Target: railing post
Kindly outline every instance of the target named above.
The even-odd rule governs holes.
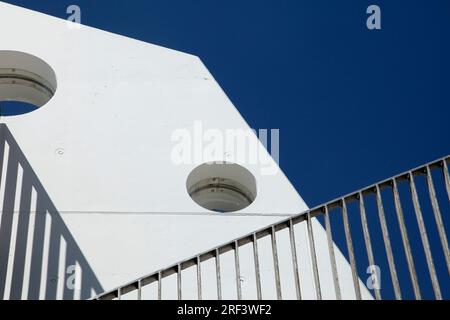
[[[413,288],[416,300],[421,300],[421,295],[419,285],[415,268],[414,262],[407,231],[404,219],[404,217],[396,179],[394,178],[392,181],[392,191],[393,191],[395,207],[397,215],[397,219],[399,224],[402,240],[403,245],[407,260],[408,267]]]
[[[369,228],[368,225],[363,194],[362,192],[359,192],[358,196],[359,200],[359,208],[361,216],[361,220],[364,237],[366,249],[367,254],[370,266],[375,266],[375,262],[372,247]],[[375,296],[377,300],[381,300],[381,293],[379,288],[375,288],[374,290],[375,292]],[[378,279],[379,275],[375,275],[377,276],[377,280],[379,283],[380,279]]]
[[[357,300],[361,300],[361,293],[360,289],[358,273],[357,274],[356,259],[354,253],[353,245],[349,222],[346,202],[345,198],[342,198],[342,209],[344,228],[347,246],[349,255],[352,274],[355,293]]]
[[[177,267],[177,294],[178,300],[182,300],[182,279],[181,268],[181,264],[178,264]]]
[[[450,179],[448,167],[447,163],[447,159],[443,159],[442,162],[442,169],[444,177],[446,188],[448,199],[450,203]]]
[[[319,276],[316,253],[314,238],[314,234],[312,224],[311,212],[309,211],[306,218],[307,223],[308,237],[310,248],[310,253],[312,262],[314,281],[316,294],[316,298],[319,300],[323,299],[322,298]]]
[[[142,284],[140,279],[138,282],[138,293],[137,300],[142,300]]]
[[[450,274],[450,253],[446,234],[443,223],[439,206],[436,196],[436,194],[432,177],[431,172],[430,166],[427,166],[426,171],[427,181],[429,193],[435,219],[436,224],[444,254],[447,266],[448,271]]]
[[[220,259],[220,252],[218,248],[215,251],[215,257],[216,273],[217,291],[218,300],[222,300],[221,280],[221,276]]]
[[[326,229],[328,248],[331,265],[334,285],[335,292],[336,298],[337,300],[341,300],[341,293],[339,283],[339,279],[338,275],[336,262],[334,250],[334,244],[332,236],[332,232],[330,220],[329,215],[328,207],[326,204],[324,207],[324,216]]]
[[[162,299],[162,281],[161,272],[158,272],[157,279],[158,279],[157,282],[158,282],[157,285],[158,285],[157,292],[157,299],[160,300]]]
[[[418,224],[420,235],[426,258],[428,268],[430,277],[435,295],[436,299],[440,300],[442,298],[438,280],[434,264],[429,242],[425,225],[421,209],[417,192],[414,180],[414,176],[411,171],[408,176],[409,180],[411,196],[412,196],[413,204],[417,222]]]
[[[259,258],[257,241],[257,237],[256,233],[253,233],[252,237],[253,247],[254,258],[255,274],[256,283],[257,295],[258,300],[262,300],[261,280],[260,275]]]
[[[275,282],[277,295],[277,299],[280,300],[282,299],[281,283],[280,278],[279,263],[278,259],[277,246],[275,230],[274,226],[272,226],[270,230],[272,246],[273,261],[274,265],[275,278]]]
[[[300,278],[297,257],[297,252],[295,238],[295,232],[292,219],[290,219],[289,222],[289,230],[290,240],[291,252],[293,268],[294,276],[295,280],[296,294],[298,300],[302,300],[301,299]]]
[[[197,288],[198,300],[202,300],[202,285],[201,268],[201,263],[200,256],[197,256],[196,262],[197,266]]]
[[[240,300],[242,299],[241,280],[240,277],[240,271],[239,252],[239,246],[238,241],[235,241],[234,243],[235,263],[235,272],[237,291],[237,299]]]
[[[399,300],[401,299],[401,292],[400,288],[396,269],[393,255],[390,240],[389,234],[386,222],[383,204],[381,195],[381,191],[378,184],[375,186],[378,212],[379,218],[381,226],[384,243],[387,257],[392,281],[396,299]]]

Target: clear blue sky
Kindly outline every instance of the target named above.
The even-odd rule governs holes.
[[[252,128],[280,128],[280,165],[309,206],[316,205],[392,175],[450,153],[450,1],[371,1],[295,0],[289,1],[187,0],[179,1],[163,0],[159,1],[139,0],[131,1],[45,0],[35,1],[17,0],[8,2],[63,18],[68,4],[78,4],[82,10],[82,23],[123,35],[194,54],[200,57]],[[380,5],[382,12],[382,30],[370,31],[366,28],[366,8],[371,4]]]

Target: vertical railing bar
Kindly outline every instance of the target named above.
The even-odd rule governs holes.
[[[197,266],[197,286],[198,300],[202,300],[202,286],[201,269],[201,265],[200,256],[197,256],[196,262]]]
[[[158,276],[157,276],[158,278],[157,283],[158,281],[157,295],[157,299],[160,300],[162,299],[162,277],[161,272],[158,272]]]
[[[431,173],[431,170],[429,166],[427,166],[427,179],[429,194],[432,206],[436,224],[443,249],[447,266],[448,271],[450,274],[450,253],[448,245],[447,238],[443,223],[439,206],[437,199],[433,181]]]
[[[259,258],[257,240],[256,233],[254,233],[252,238],[253,244],[254,261],[255,271],[256,286],[257,292],[257,296],[258,300],[262,300],[262,296],[261,281],[260,275]]]
[[[344,228],[347,246],[348,251],[349,255],[352,274],[356,298],[357,300],[361,300],[361,293],[358,274],[357,272],[356,261],[354,253],[353,245],[349,222],[346,202],[345,199],[342,199],[342,209]]]
[[[413,257],[409,240],[404,218],[403,210],[401,205],[401,201],[398,189],[397,179],[396,181],[395,177],[392,181],[392,188],[394,199],[395,208],[400,229],[402,241],[407,260],[408,267],[413,288],[416,300],[421,300],[421,295]]]
[[[448,167],[446,158],[445,160],[444,158],[443,163],[442,170],[443,172],[446,188],[447,193],[449,201],[450,203],[450,179]]]
[[[220,259],[220,254],[219,249],[216,249],[215,252],[216,273],[217,288],[217,292],[218,300],[222,300],[221,280]]]
[[[137,300],[142,300],[142,283],[140,279],[138,282],[138,295]]]
[[[308,236],[310,247],[310,251],[312,263],[313,271],[316,296],[318,300],[321,300],[322,298],[320,283],[319,276],[315,246],[314,239],[314,235],[312,227],[311,213],[309,212],[308,211],[306,220],[307,222]]]
[[[364,200],[362,192],[359,192],[359,207],[361,216],[361,220],[364,237],[366,249],[367,254],[370,266],[375,266],[374,254],[373,253],[369,229],[367,219],[365,207]],[[375,293],[375,297],[377,300],[381,300],[381,293],[379,288],[374,288]],[[381,280],[377,278],[376,280],[378,284]],[[379,275],[375,276],[379,277]]]
[[[118,300],[121,300],[122,296],[122,288],[118,288],[117,291],[117,296]]]
[[[177,292],[178,300],[181,300],[182,298],[182,281],[181,268],[181,264],[178,264],[177,267]]]
[[[393,255],[387,226],[385,216],[379,185],[376,185],[376,196],[378,212],[380,222],[382,231],[383,239],[387,256],[390,272],[396,299],[401,301],[401,290],[400,290],[398,278]]]
[[[442,298],[439,283],[434,264],[429,242],[427,233],[424,221],[416,188],[415,185],[413,173],[409,173],[409,181],[411,194],[413,202],[414,209],[420,233],[421,239],[425,254],[430,277],[432,283],[433,289],[436,299],[441,300]]]
[[[280,300],[282,299],[281,283],[280,278],[280,274],[278,256],[276,238],[275,229],[273,225],[271,228],[270,234],[271,232],[272,251],[274,267],[275,276],[275,280],[277,295],[277,299]]]
[[[293,267],[295,282],[296,291],[296,295],[298,300],[301,300],[301,295],[300,280],[298,262],[297,256],[297,252],[295,238],[295,232],[294,227],[291,219],[290,218],[289,223],[289,231],[290,239],[291,251]]]
[[[236,280],[237,294],[237,299],[240,300],[242,299],[241,283],[240,274],[239,252],[239,246],[238,241],[235,241],[234,243],[235,263]]]
[[[324,206],[324,214],[326,229],[328,248],[331,265],[334,285],[335,292],[336,298],[337,300],[341,300],[341,293],[337,268],[334,250],[334,245],[332,235],[331,224],[330,222],[328,206]]]

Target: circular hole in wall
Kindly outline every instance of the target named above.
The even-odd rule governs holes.
[[[52,68],[44,61],[37,57],[23,52],[13,51],[4,51],[0,50],[0,116],[10,116],[24,114],[35,110],[43,106],[54,96],[57,86],[56,75]]]
[[[206,209],[217,212],[232,212],[244,209],[252,203],[255,199],[257,194],[256,181],[252,173],[245,168],[237,164],[226,162],[211,162],[200,165],[191,172],[187,180],[187,190],[191,198],[199,205]]]

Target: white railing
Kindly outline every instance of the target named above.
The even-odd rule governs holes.
[[[208,262],[214,262],[215,269],[214,284],[217,299],[222,299],[221,257],[228,252],[234,253],[234,275],[236,295],[238,299],[242,298],[240,263],[243,257],[239,250],[246,245],[251,246],[256,294],[256,298],[263,299],[259,252],[258,247],[262,238],[270,237],[273,280],[277,299],[283,299],[283,292],[279,263],[277,237],[281,230],[288,229],[289,239],[288,243],[296,298],[302,299],[301,283],[302,279],[294,226],[301,224],[306,225],[310,263],[313,269],[314,290],[316,299],[322,299],[321,283],[316,252],[314,229],[312,225],[312,219],[316,218],[323,224],[326,231],[329,259],[331,266],[333,284],[336,298],[341,299],[342,280],[337,269],[334,242],[341,249],[346,249],[348,259],[350,264],[355,297],[359,299],[363,298],[360,277],[367,271],[358,266],[365,265],[386,267],[387,273],[378,277],[390,280],[381,287],[370,288],[375,298],[416,299],[445,299],[449,292],[450,255],[444,219],[449,220],[450,188],[450,180],[448,168],[448,156],[390,178],[264,228],[145,276],[93,298],[99,300],[120,299],[131,292],[136,292],[136,299],[143,299],[143,287],[156,283],[156,299],[162,299],[162,282],[170,276],[176,276],[177,299],[183,299],[182,273],[193,267],[196,271],[196,290],[198,299],[202,299],[202,290],[205,285],[205,279],[202,280],[202,266]],[[333,223],[340,219],[342,233],[337,232]],[[354,236],[360,231],[360,241],[355,241]],[[418,273],[418,269],[427,271]]]

